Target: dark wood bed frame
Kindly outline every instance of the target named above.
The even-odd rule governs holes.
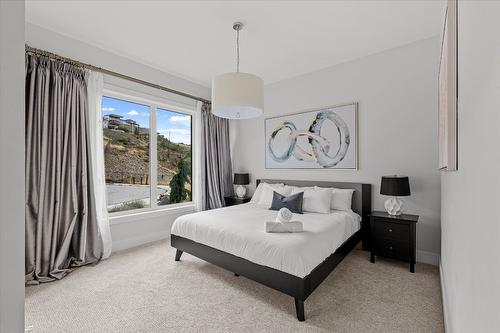
[[[273,268],[257,264],[242,258],[177,235],[171,235],[171,246],[177,249],[174,260],[179,261],[183,252],[185,252],[230,271],[237,276],[241,275],[291,296],[295,299],[296,314],[299,321],[305,321],[304,308],[304,302],[308,297],[361,240],[363,250],[369,250],[369,215],[371,211],[372,196],[371,191],[371,184],[336,182],[308,181],[278,180],[263,179],[257,181],[257,186],[260,182],[273,183],[282,183],[293,186],[313,186],[355,189],[353,196],[352,209],[362,217],[361,229],[344,242],[339,248],[320,264],[312,270],[310,274],[303,278],[298,277]]]

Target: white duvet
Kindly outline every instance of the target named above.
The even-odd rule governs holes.
[[[171,229],[171,233],[226,252],[258,264],[270,267],[302,278],[306,276],[338,248],[346,240],[360,228],[360,216],[353,212],[341,211],[333,211],[329,214],[308,213],[300,214],[293,214],[293,220],[302,221],[304,231],[300,233],[265,233],[265,221],[274,221],[277,215],[277,211],[268,210],[265,206],[253,203],[248,203],[224,208],[184,215],[176,219]]]

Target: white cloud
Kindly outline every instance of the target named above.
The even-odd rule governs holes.
[[[167,136],[167,138],[169,133],[174,133],[184,135],[190,135],[190,130],[186,129],[174,128],[170,129],[159,129],[158,132],[160,135]]]
[[[159,129],[158,132],[161,135],[165,138],[169,138],[173,142],[180,143],[191,144],[191,131],[188,129],[172,128],[170,129]]]
[[[191,121],[191,117],[189,116],[173,116],[169,119],[171,123],[173,123],[185,125],[189,125]]]
[[[115,109],[116,108],[110,107],[102,107],[102,111],[114,111]]]
[[[140,113],[135,110],[129,110],[131,111],[127,112],[128,115],[133,116],[140,115],[138,114]]]

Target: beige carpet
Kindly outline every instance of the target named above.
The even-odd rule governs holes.
[[[109,259],[95,266],[78,269],[61,281],[26,288],[26,326],[29,332],[196,332],[325,332],[443,332],[442,311],[438,268],[429,265],[417,264],[415,274],[411,274],[404,263],[381,259],[375,264],[370,263],[366,252],[354,250],[305,302],[306,322],[297,322],[293,298],[207,263],[185,253],[181,262],[174,262],[174,250],[165,241],[115,254]]]

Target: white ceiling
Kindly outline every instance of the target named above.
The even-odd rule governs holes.
[[[241,52],[241,71],[254,73],[262,77],[267,84],[358,58],[436,35],[440,33],[444,1],[240,1],[37,1],[27,1],[27,21],[165,71],[208,86],[213,76],[221,73],[235,70],[235,34],[231,27],[234,21],[240,20],[246,25],[240,34]]]

